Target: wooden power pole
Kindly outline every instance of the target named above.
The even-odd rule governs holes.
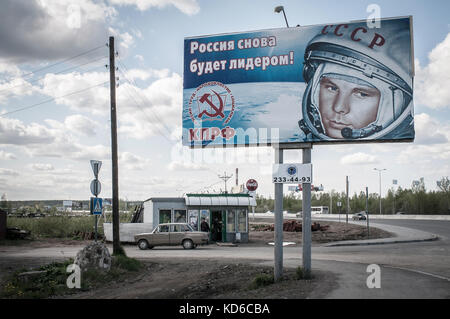
[[[116,104],[116,95],[115,91],[116,87],[115,66],[115,60],[114,37],[109,37],[110,81],[111,118],[111,137],[112,159],[112,208],[113,250],[113,254],[121,254],[123,251],[120,246],[119,227],[119,206],[118,183],[118,162],[117,139],[117,127]]]

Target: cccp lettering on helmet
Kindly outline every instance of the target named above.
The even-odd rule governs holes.
[[[341,37],[345,35],[341,31],[341,29],[347,29],[350,27],[346,24],[341,24],[336,26],[331,25],[327,25],[323,27],[321,34],[325,35],[331,32],[336,36]],[[355,27],[350,34],[351,40],[357,42],[362,41],[360,36],[364,36],[365,33],[367,33],[367,29],[364,27]],[[369,44],[368,47],[372,49],[376,46],[382,46],[385,44],[385,40],[383,36],[376,32],[372,37],[372,39]],[[332,32],[333,28],[334,26],[334,30]]]

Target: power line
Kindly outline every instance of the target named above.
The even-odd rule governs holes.
[[[144,109],[140,106],[139,102],[135,99],[133,95],[126,90],[127,95],[132,98],[138,107],[143,113],[149,122],[150,122],[150,120],[147,115]],[[160,130],[158,126],[156,126],[156,127],[159,132],[169,143],[173,143],[173,141],[171,141],[169,137],[167,137],[165,133]]]
[[[79,68],[79,67],[87,65],[101,60],[105,58],[107,58],[107,56],[103,56],[97,59],[93,60],[92,60],[82,64],[74,66],[52,74],[56,75],[70,70]],[[36,82],[45,78],[45,76],[43,77],[41,77],[32,81],[27,82],[22,84],[20,84],[10,87],[6,89],[0,90],[0,93],[5,91],[10,90],[17,87],[26,86],[24,85],[31,84],[36,83]],[[96,68],[92,68],[86,71],[83,71],[86,73],[96,69],[100,67],[98,66],[94,67]],[[10,82],[2,83],[2,85],[12,82],[11,80]],[[5,95],[8,96],[10,95]]]
[[[156,110],[151,110],[154,115],[159,122],[161,122],[161,123],[167,131],[171,134],[171,131],[164,122],[159,116]],[[138,87],[138,86],[134,80],[129,80],[125,73],[121,72],[128,81],[132,85],[133,89],[137,92],[139,96],[142,96],[133,86]],[[125,71],[129,72],[128,68],[123,64],[120,59],[118,59],[118,63],[120,63],[125,70]],[[151,103],[147,98],[145,95],[142,99],[143,100],[145,99],[150,105]]]
[[[35,104],[17,109],[16,110],[0,114],[0,117],[4,117],[5,115],[9,115],[15,113],[25,110],[33,108],[37,106],[45,104],[54,101],[54,100],[62,98],[80,93],[91,89],[97,87],[101,86],[107,83],[109,83],[109,81],[105,81],[105,82],[94,85],[87,88],[64,95],[52,98]]]
[[[168,133],[169,138],[171,133],[171,131],[170,130],[159,117],[155,110],[150,109],[154,116],[162,125],[167,131]],[[124,76],[127,81],[131,86],[132,89],[137,93],[136,95],[140,96],[143,101],[142,94],[135,89],[136,83],[133,84],[119,68],[119,72]],[[146,116],[146,114],[144,108],[141,108],[141,109]],[[139,104],[134,98],[133,96],[133,98],[137,104]],[[165,137],[165,135],[161,130],[160,133],[162,133]],[[149,119],[148,119],[149,121],[151,120]],[[171,143],[173,143],[172,140]]]
[[[87,54],[95,51],[101,48],[105,47],[105,45],[102,45],[97,47],[81,53],[74,56],[60,61],[50,65],[40,68],[23,75],[21,76],[24,77],[33,74],[52,67],[69,61],[77,58]]]

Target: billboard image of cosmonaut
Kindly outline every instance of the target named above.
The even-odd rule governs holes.
[[[258,145],[267,143],[336,142],[346,143],[363,142],[414,141],[413,102],[413,56],[411,26],[411,18],[382,19],[380,28],[369,28],[365,22],[345,23],[262,31],[185,39],[184,99],[183,108],[183,145],[220,146],[229,144],[236,145]]]

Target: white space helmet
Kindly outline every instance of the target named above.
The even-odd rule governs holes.
[[[380,93],[380,98],[376,120],[365,127],[359,129],[345,128],[341,130],[342,137],[349,140],[360,139],[414,139],[413,117],[412,88],[413,75],[411,57],[412,52],[409,28],[401,20],[381,21],[381,28],[369,29],[365,23],[345,25],[325,26],[320,33],[310,41],[305,51],[303,74],[307,87],[303,96],[302,109],[303,119],[299,121],[299,126],[310,140],[336,140],[326,135],[319,110],[318,99],[320,87],[320,80],[324,77],[336,78],[378,89]]]

